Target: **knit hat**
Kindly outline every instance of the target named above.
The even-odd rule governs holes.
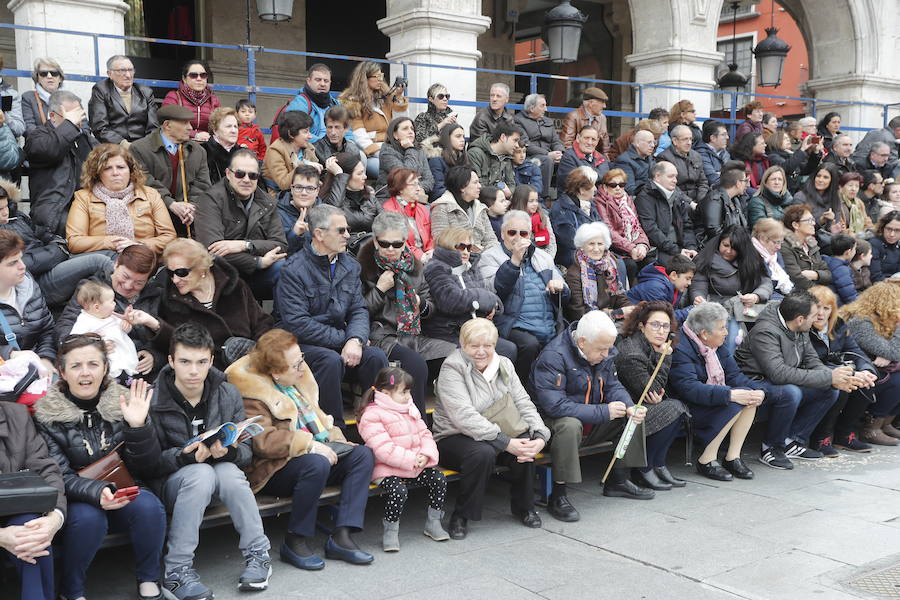
[[[601,89],[597,87],[588,87],[583,90],[583,100],[596,99],[606,101],[608,101],[608,97],[606,93]]]

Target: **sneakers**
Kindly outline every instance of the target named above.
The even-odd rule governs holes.
[[[163,585],[164,589],[173,597],[177,600],[212,600],[214,596],[212,591],[201,582],[198,573],[189,565],[185,565],[177,568],[173,571],[166,573]]]
[[[829,458],[836,458],[841,454],[832,446],[832,437],[828,437],[819,441],[817,445],[816,450],[820,452],[824,457]]]
[[[784,452],[779,448],[773,446],[762,450],[759,459],[761,463],[776,469],[787,470],[793,469],[793,464],[790,459],[787,458]]]
[[[823,453],[805,446],[796,441],[791,441],[791,443],[785,448],[784,453],[788,459],[815,460],[823,458]]]
[[[860,453],[869,453],[873,450],[870,445],[861,441],[857,438],[855,433],[851,432],[846,438],[838,438],[834,443],[835,447],[843,450]]]
[[[239,578],[239,582],[238,589],[242,591],[259,591],[267,589],[269,579],[272,573],[271,561],[267,550],[251,550],[244,553],[245,567]]]

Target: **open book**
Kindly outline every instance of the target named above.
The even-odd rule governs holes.
[[[222,445],[226,447],[242,442],[247,439],[263,432],[263,427],[255,422],[262,417],[259,415],[237,423],[229,422],[223,424],[218,427],[208,430],[189,440],[184,446],[188,446],[201,440],[206,446],[210,447],[217,441],[221,441]]]

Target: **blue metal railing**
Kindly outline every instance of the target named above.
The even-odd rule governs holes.
[[[32,31],[93,38],[94,75],[66,73],[66,78],[73,81],[95,82],[103,79],[99,49],[99,39],[109,39],[238,51],[247,53],[247,85],[210,84],[213,90],[246,94],[254,102],[257,93],[290,96],[296,95],[296,89],[257,85],[256,59],[258,54],[264,53],[333,60],[367,61],[400,66],[406,78],[410,67],[420,67],[453,71],[465,71],[529,78],[529,93],[537,93],[539,79],[552,81],[581,82],[632,88],[635,92],[636,111],[604,110],[607,117],[646,118],[644,93],[649,89],[663,89],[723,96],[723,106],[727,100],[729,117],[717,119],[730,125],[733,134],[739,121],[737,117],[740,98],[763,98],[800,101],[809,104],[811,116],[816,117],[818,104],[877,107],[881,109],[884,128],[888,125],[890,107],[900,106],[900,102],[888,104],[740,92],[735,92],[659,84],[630,82],[474,67],[399,61],[367,57],[269,48],[257,45],[235,44],[221,44],[136,36],[129,36],[4,23],[0,23],[0,28],[6,29]],[[137,82],[153,87],[177,88],[180,82],[176,80],[160,80],[136,78]],[[30,77],[32,72],[18,69],[1,69],[0,76]],[[481,101],[453,100],[451,105],[482,107],[489,103]],[[549,113],[564,113],[570,111],[572,107],[548,106]],[[842,126],[843,131],[868,131],[865,127]],[[411,103],[427,104],[427,98],[409,97]],[[522,109],[522,104],[508,104],[511,109]]]

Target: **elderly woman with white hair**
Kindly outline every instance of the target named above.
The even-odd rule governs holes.
[[[574,262],[574,253],[579,246],[573,242],[576,232],[582,224],[602,221],[593,200],[596,191],[597,173],[589,166],[580,166],[569,173],[565,183],[565,193],[561,194],[554,203],[550,211],[550,220],[556,239],[556,263],[569,268]]]
[[[566,318],[571,321],[579,319],[587,312],[593,310],[604,310],[616,319],[622,319],[631,309],[630,302],[625,295],[619,272],[617,257],[610,251],[611,237],[609,228],[603,222],[593,222],[580,225],[574,235],[574,244],[577,249],[574,253],[574,260],[565,273],[565,280],[570,290],[570,302],[564,308]]]
[[[540,163],[544,185],[545,195],[549,192],[554,166],[560,162],[565,148],[556,130],[553,120],[546,116],[547,110],[547,101],[543,94],[528,94],[523,101],[523,109],[514,118],[515,122],[524,132],[523,140],[527,142],[526,153],[529,158],[537,158]]]
[[[428,106],[426,111],[417,115],[414,121],[415,141],[418,145],[428,138],[439,135],[442,130],[446,126],[457,122],[457,114],[449,107],[450,95],[445,85],[441,83],[434,83],[428,88],[427,93]]]
[[[492,322],[483,318],[476,318],[467,322],[460,331],[460,348],[451,353],[443,363],[435,388],[438,402],[434,415],[433,431],[443,466],[459,471],[461,476],[459,491],[449,525],[450,536],[454,539],[466,538],[468,521],[481,519],[486,487],[496,465],[502,465],[509,468],[511,512],[527,527],[538,528],[543,524],[534,507],[534,459],[550,438],[550,433],[518,377],[511,361],[494,351],[499,333]]]
[[[757,408],[765,398],[761,383],[752,380],[742,373],[733,356],[724,350],[723,345],[728,334],[727,323],[730,315],[722,305],[712,302],[706,302],[694,307],[682,326],[669,373],[669,391],[687,405],[692,415],[693,435],[706,446],[696,462],[698,472],[708,478],[720,481],[729,481],[736,477],[742,479],[752,479],[754,475],[741,458],[741,449],[754,419]],[[723,464],[717,460],[719,449],[726,436],[730,437]]]
[[[35,60],[32,74],[32,78],[35,83],[35,89],[30,92],[23,92],[21,96],[22,114],[25,125],[25,135],[30,134],[33,129],[45,123],[49,118],[49,99],[51,94],[60,89],[65,78],[63,70],[59,63],[51,58],[42,57]]]

